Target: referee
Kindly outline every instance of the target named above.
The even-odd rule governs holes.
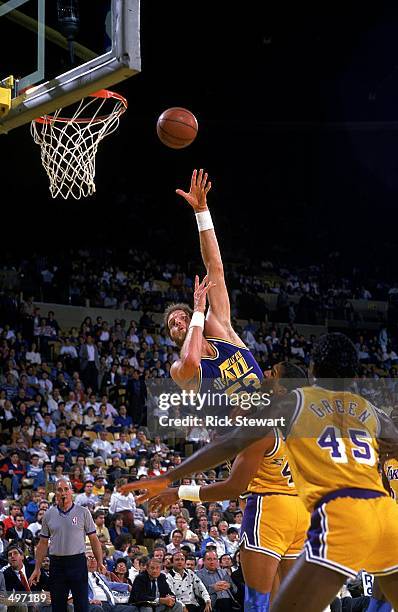
[[[36,584],[40,578],[42,561],[47,554],[48,546],[50,550],[49,591],[50,589],[52,612],[66,612],[68,596],[71,590],[75,612],[88,612],[88,573],[85,553],[86,549],[85,540],[87,534],[89,538],[93,553],[97,561],[99,571],[105,571],[103,560],[101,545],[96,534],[96,528],[88,508],[73,504],[72,492],[70,483],[64,479],[59,479],[56,484],[56,497],[57,505],[49,508],[43,516],[39,543],[37,547],[35,568],[29,580],[29,585]]]

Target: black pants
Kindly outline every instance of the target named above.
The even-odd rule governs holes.
[[[231,612],[232,610],[232,602],[230,598],[220,598],[219,600],[218,598],[212,610],[216,610],[218,612]]]
[[[186,609],[187,607],[188,612],[203,612],[204,609],[204,605],[194,606],[196,605],[189,604],[185,604]]]
[[[367,609],[368,605],[369,605],[370,597],[363,596],[359,597],[352,598],[348,597],[342,598],[342,612],[361,612]]]
[[[86,390],[89,385],[92,389],[94,393],[98,391],[98,371],[94,361],[89,361],[85,369],[81,373],[82,379],[84,384],[86,388]]]
[[[60,557],[50,556],[49,587],[51,599],[52,612],[67,612],[67,601],[70,590],[72,594],[74,607],[74,612],[88,612],[88,574],[86,558],[84,554]]]

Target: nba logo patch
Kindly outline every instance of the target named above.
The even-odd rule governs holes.
[[[77,516],[74,516],[72,519],[72,523],[73,525],[77,525]]]

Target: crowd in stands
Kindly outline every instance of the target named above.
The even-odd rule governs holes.
[[[107,249],[77,250],[71,249],[67,255],[46,257],[37,255],[28,260],[12,258],[3,265],[2,274],[16,291],[32,294],[36,300],[75,305],[161,312],[169,302],[192,301],[193,280],[196,273],[202,275],[203,269],[194,262],[187,262],[183,265],[154,259],[144,249],[131,249],[115,253]],[[270,319],[270,313],[266,303],[258,294],[273,294],[277,296],[277,321],[316,324],[328,319],[342,319],[355,323],[360,316],[353,307],[352,299],[394,301],[398,294],[398,279],[380,280],[383,276],[378,269],[372,274],[367,274],[356,269],[342,269],[340,258],[335,254],[325,264],[302,267],[267,261],[243,263],[223,263],[230,293],[233,314],[238,318]]]
[[[173,505],[167,516],[149,511],[147,505],[137,505],[135,494],[122,495],[119,488],[128,481],[159,474],[179,464],[185,451],[185,439],[169,440],[150,432],[146,426],[147,378],[167,376],[172,362],[177,358],[176,348],[161,330],[159,334],[144,321],[127,325],[118,320],[111,324],[98,319],[94,323],[87,317],[77,330],[62,331],[52,311],[44,318],[38,317],[34,304],[27,299],[18,310],[19,314],[14,323],[1,325],[0,355],[0,563],[7,581],[14,577],[19,565],[32,569],[44,512],[53,503],[56,483],[60,478],[67,478],[73,487],[75,504],[85,506],[92,512],[103,549],[109,584],[128,583],[129,592],[113,593],[115,603],[134,596],[138,602],[146,586],[135,577],[167,572],[167,588],[178,597],[187,609],[209,609],[209,601],[225,599],[237,606],[235,596],[242,598],[243,583],[237,550],[242,513],[235,501],[199,505],[183,502]],[[225,473],[212,471],[194,476],[197,482],[212,482]],[[89,572],[94,570],[95,560],[88,550],[87,559]],[[47,558],[44,562],[42,577],[45,582]],[[204,442],[198,438],[193,444],[199,446]]]
[[[232,610],[243,604],[243,578],[239,562],[238,543],[242,512],[236,499],[207,504],[180,502],[172,505],[167,515],[149,511],[147,504],[137,505],[135,494],[122,495],[120,488],[124,483],[171,470],[180,463],[186,451],[186,441],[196,448],[211,439],[212,431],[194,432],[188,428],[183,438],[166,438],[147,429],[148,380],[168,378],[172,362],[178,358],[177,350],[163,328],[155,324],[147,312],[137,321],[85,318],[79,328],[61,329],[53,312],[40,313],[31,298],[15,303],[15,314],[0,326],[0,564],[4,568],[13,563],[33,564],[43,513],[54,500],[55,483],[61,478],[67,478],[73,487],[75,504],[89,508],[93,515],[102,546],[110,581],[128,584],[133,593],[136,576],[143,576],[140,588],[144,590],[147,577],[163,571],[166,577],[164,597],[171,597],[170,592],[189,610],[208,608],[209,601],[219,609]],[[244,327],[237,330],[265,371],[281,360],[290,359],[304,366],[308,366],[315,337],[306,338],[298,333],[293,322],[283,328],[250,319]],[[364,376],[382,379],[389,375],[388,383],[380,391],[379,404],[392,400],[398,362],[395,340],[383,325],[376,335],[357,333],[355,340]],[[205,484],[227,476],[223,467],[194,475],[183,483]],[[170,294],[167,298],[191,300],[191,286],[183,282],[184,292]],[[87,561],[90,572],[95,561],[88,551]],[[119,595],[119,601],[127,601],[125,593]]]

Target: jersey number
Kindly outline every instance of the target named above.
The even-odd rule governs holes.
[[[376,459],[374,449],[372,445],[372,439],[368,431],[353,429],[348,429],[348,437],[350,442],[349,446],[352,456],[356,462],[371,466],[375,465]],[[348,463],[347,448],[339,428],[332,426],[328,426],[323,431],[317,441],[318,446],[324,450],[328,450],[332,460],[337,463]]]
[[[294,485],[293,479],[288,462],[286,462],[281,471],[281,473],[283,477],[288,479],[287,483],[289,487],[293,487]]]

